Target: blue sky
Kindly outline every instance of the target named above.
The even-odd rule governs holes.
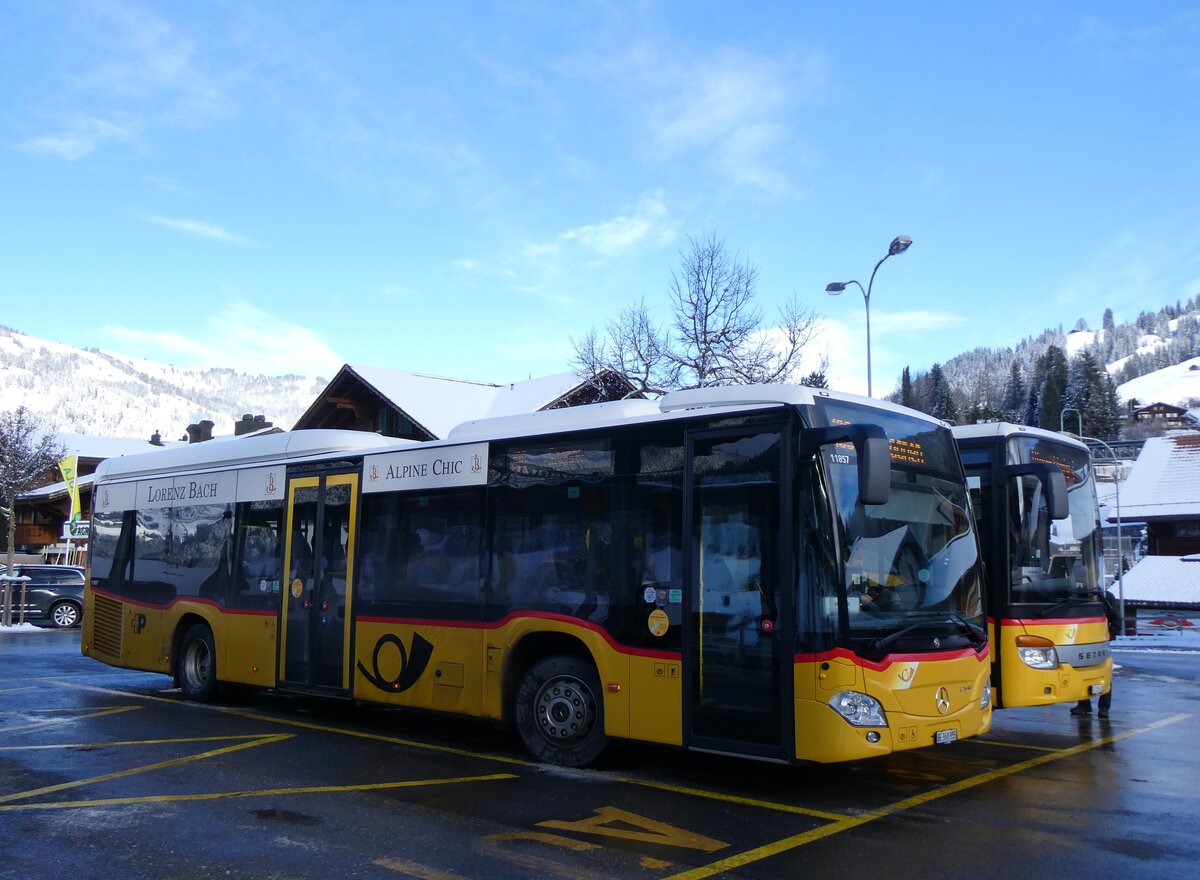
[[[716,236],[759,268],[758,302],[767,318],[793,293],[824,320],[813,354],[828,353],[835,387],[865,391],[864,307],[857,290],[829,298],[828,281],[867,278],[895,235],[911,235],[914,246],[879,269],[871,301],[874,393],[891,391],[906,363],[917,372],[975,346],[1000,346],[1081,317],[1097,328],[1106,306],[1122,321],[1200,291],[1200,3],[713,3],[193,2],[62,2],[0,4],[0,324],[53,340],[175,363],[330,376],[345,361],[502,383],[568,369],[575,339],[642,299],[665,322],[668,285],[690,237]]]

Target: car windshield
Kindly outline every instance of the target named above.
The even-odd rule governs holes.
[[[950,431],[927,420],[840,403],[825,402],[824,410],[831,424],[869,422],[881,425],[887,435],[891,452],[891,483],[888,503],[881,505],[863,505],[858,499],[857,459],[853,447],[845,444],[822,456],[837,509],[842,575],[841,601],[844,605],[849,637],[870,639],[880,648],[903,636],[962,636],[966,643],[982,645],[984,618],[978,545],[969,513],[965,480]]]

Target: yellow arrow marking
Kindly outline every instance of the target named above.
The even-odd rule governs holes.
[[[730,844],[613,807],[603,807],[595,810],[597,816],[574,822],[551,820],[538,823],[539,827],[545,827],[687,849],[712,852],[726,847]]]

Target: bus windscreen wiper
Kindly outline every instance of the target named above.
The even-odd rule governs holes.
[[[1085,596],[1075,596],[1055,603],[1039,610],[1035,616],[1039,618],[1043,618],[1051,612],[1067,606],[1072,606],[1086,603],[1092,601]]]
[[[916,622],[900,629],[885,636],[872,640],[868,645],[868,649],[874,652],[879,652],[888,647],[906,635],[922,627],[928,625],[924,622]]]
[[[977,643],[982,644],[986,639],[986,634],[982,627],[958,613],[951,614],[951,620],[966,629],[974,638]]]

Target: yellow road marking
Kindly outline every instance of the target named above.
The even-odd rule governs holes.
[[[1053,753],[1058,751],[1058,749],[1051,747],[1020,743],[1013,743],[996,740],[984,740],[977,738],[970,738],[962,742],[978,745],[997,746],[1016,749],[1047,752]]]
[[[625,777],[618,780],[625,783],[714,800],[722,801],[761,808],[779,812],[785,812],[834,821],[839,821],[848,818],[848,814],[831,812],[728,794],[647,780]]]
[[[573,852],[581,852],[601,848],[596,845],[542,832],[515,832],[491,835],[476,843],[475,851],[483,855],[496,857],[546,876],[553,875],[564,877],[568,880],[611,880],[611,875],[572,866],[531,853],[503,847],[498,843],[512,841],[532,841],[565,848]]]
[[[62,724],[72,721],[94,718],[140,710],[144,707],[136,706],[127,707],[118,707],[77,715],[44,719],[26,724],[9,727],[0,727],[0,733],[8,734],[13,732],[39,728],[54,725]]]
[[[586,834],[604,836],[658,845],[712,852],[730,846],[727,842],[714,839],[614,807],[601,807],[594,810],[595,816],[572,822],[557,820],[549,820],[537,823],[539,827],[546,827]]]
[[[533,762],[518,758],[474,751],[379,734],[370,733],[281,717],[244,711],[222,706],[217,706],[138,694],[63,681],[54,681],[59,685],[109,694],[163,702],[173,705],[219,712],[227,715],[274,724],[349,736],[421,749],[521,766],[531,766]]]
[[[114,747],[153,745],[198,742],[210,742],[263,739],[264,734],[247,734],[198,737],[187,737],[86,743],[29,745],[13,746],[0,746],[0,752],[9,751],[22,751],[68,749],[94,749]]]
[[[371,791],[501,780],[516,778],[513,774],[492,774],[482,776],[372,783],[342,786],[320,786],[169,795],[154,795],[73,801],[46,802],[0,806],[0,813],[33,810],[84,808],[154,803],[206,801],[235,798]],[[271,742],[289,738],[291,734],[282,734],[271,738]],[[112,774],[118,776],[127,774]]]
[[[374,864],[422,880],[465,880],[464,876],[453,872],[436,869],[411,861],[389,858],[375,859]]]
[[[474,751],[390,736],[296,720],[229,709],[222,709],[228,714],[238,717],[305,729],[337,734],[449,754],[522,766],[531,766],[532,762],[518,758]]]
[[[989,782],[1147,732],[1188,718],[1188,714],[1178,714],[1146,726],[1108,737],[1091,741],[1051,754],[1040,755],[1007,767],[973,776],[865,813],[860,816],[846,818],[812,830],[767,844],[660,880],[698,880],[739,868],[860,826]]]
[[[252,741],[192,755],[85,779],[0,796],[0,804],[112,780],[183,764],[259,746],[271,744],[291,738],[293,734],[274,734],[259,737]]]
[[[532,831],[521,831],[517,832],[507,832],[490,835],[485,839],[489,841],[499,841],[528,840],[560,847],[576,852],[584,852],[600,848],[599,845],[554,834]]]

